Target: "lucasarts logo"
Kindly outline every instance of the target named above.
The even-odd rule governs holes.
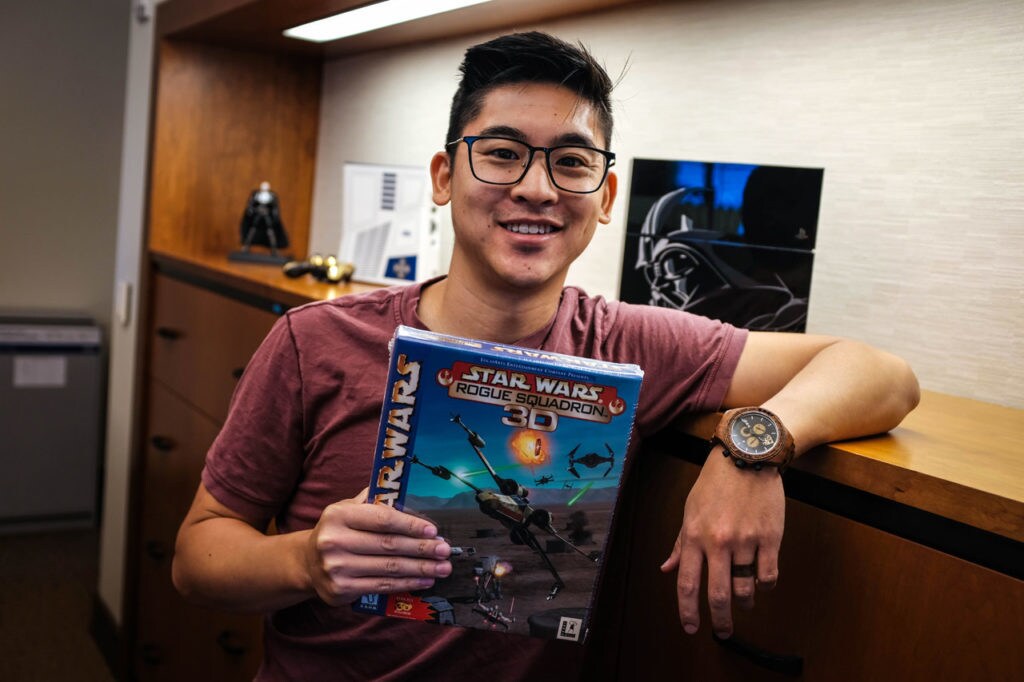
[[[563,616],[560,619],[557,637],[558,639],[574,641],[579,641],[582,627],[582,619]]]

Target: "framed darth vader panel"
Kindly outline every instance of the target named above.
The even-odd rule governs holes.
[[[823,176],[823,169],[712,162],[638,159],[633,161],[620,296],[623,301],[669,307],[692,312],[753,330],[796,331],[805,330]]]

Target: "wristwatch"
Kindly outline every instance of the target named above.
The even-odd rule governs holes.
[[[724,456],[731,458],[738,468],[751,468],[759,470],[766,466],[777,467],[780,474],[788,467],[795,454],[795,445],[792,436],[775,414],[762,407],[746,407],[729,410],[725,412],[712,439],[712,443],[721,443]]]

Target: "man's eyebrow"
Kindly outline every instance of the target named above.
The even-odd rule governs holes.
[[[482,136],[497,136],[509,138],[521,141],[527,143],[527,137],[525,133],[519,129],[511,126],[503,125],[496,125],[485,128],[479,135]],[[570,132],[557,136],[548,146],[577,145],[592,147],[597,147],[594,141],[588,136],[575,132]]]
[[[593,139],[588,136],[578,133],[567,133],[557,137],[551,146],[566,145],[579,145],[596,148],[597,146]]]
[[[496,125],[485,128],[478,136],[498,136],[519,140],[525,142],[526,136],[524,132],[514,127],[505,125]]]

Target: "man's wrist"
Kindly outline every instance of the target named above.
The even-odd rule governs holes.
[[[777,414],[764,406],[755,406],[732,409],[725,412],[712,438],[712,443],[720,446],[723,456],[730,459],[738,468],[758,471],[768,468],[782,473],[795,456],[795,444],[792,436]]]

